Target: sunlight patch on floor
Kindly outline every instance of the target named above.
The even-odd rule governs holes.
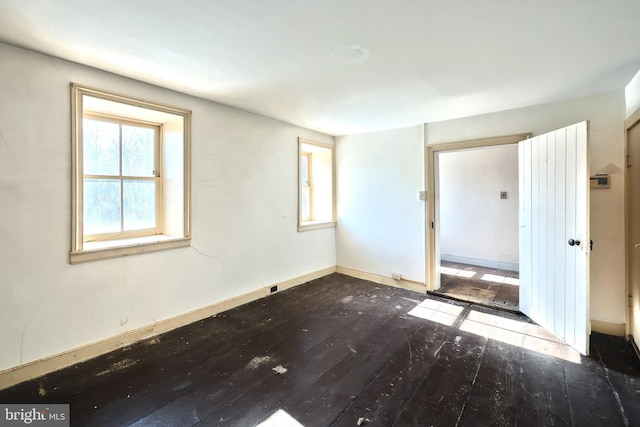
[[[504,283],[519,286],[519,279],[515,278],[508,277],[500,275],[488,274],[484,274],[481,278],[481,280],[493,282],[498,283]]]
[[[427,298],[408,313],[410,315],[448,326],[452,326],[460,319],[459,329],[463,331],[546,355],[566,360],[573,363],[581,364],[581,354],[567,345],[560,338],[538,325],[531,323],[494,315],[472,309],[462,318],[464,307]]]
[[[452,326],[463,311],[463,307],[458,306],[430,299],[426,299],[408,313],[410,315],[442,324],[448,326]]]
[[[281,409],[279,409],[264,421],[257,425],[256,427],[305,427],[301,424],[285,411]]]
[[[440,269],[440,273],[447,275],[457,276],[461,277],[470,278],[478,274],[474,271],[468,270],[462,270],[454,268],[447,267],[441,266]]]

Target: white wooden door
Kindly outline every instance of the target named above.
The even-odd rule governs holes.
[[[589,255],[590,251],[589,218],[588,122],[583,122],[519,142],[520,206],[520,310],[540,325],[548,329],[582,354],[588,354],[589,320]]]

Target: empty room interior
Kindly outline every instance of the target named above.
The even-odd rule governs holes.
[[[518,145],[508,145],[490,146],[472,149],[443,151],[438,154],[437,169],[433,172],[437,183],[435,197],[438,202],[436,217],[440,219],[439,224],[440,286],[436,286],[438,292],[453,298],[517,312],[519,297]]]
[[[565,425],[640,426],[640,10],[640,1],[412,1],[156,1],[4,0],[0,4],[0,352],[0,425],[12,425],[59,410],[59,425],[400,426]]]

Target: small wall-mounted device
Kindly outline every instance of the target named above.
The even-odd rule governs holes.
[[[502,191],[501,193],[500,191],[500,198],[503,199],[507,199],[507,193],[506,191]]]
[[[590,177],[590,188],[595,189],[605,189],[610,187],[610,179],[609,174],[597,174],[595,175]]]

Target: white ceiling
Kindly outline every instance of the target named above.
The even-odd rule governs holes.
[[[0,41],[102,69],[334,135],[347,134],[393,128],[544,103],[615,90],[622,90],[640,67],[640,1],[636,0],[291,0],[72,0],[0,0]]]

